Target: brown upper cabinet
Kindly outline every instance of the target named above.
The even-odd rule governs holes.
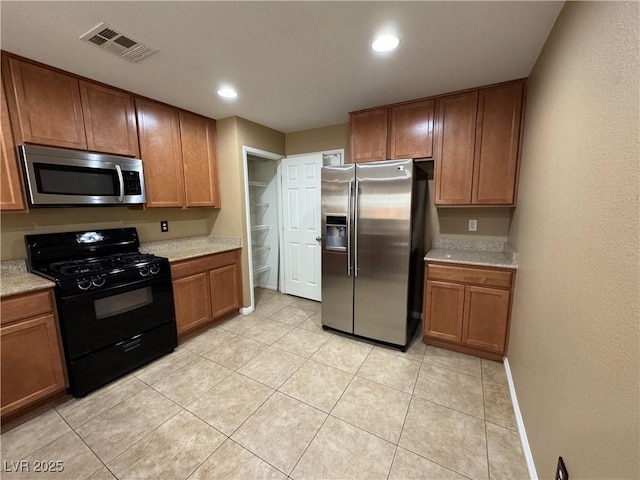
[[[78,78],[13,58],[2,57],[3,73],[7,87],[8,102],[17,143],[30,143],[87,150],[87,146]]]
[[[134,109],[132,96],[125,92],[80,79],[75,76],[42,66],[3,55],[2,63],[7,89],[9,107],[16,143],[27,143],[70,148],[137,157],[139,153]]]
[[[449,96],[438,99],[437,138],[435,161],[435,205],[471,205],[472,183],[476,127],[478,92],[473,91],[461,94]]]
[[[389,149],[389,159],[395,159],[412,158],[416,159],[433,157],[433,139],[434,117],[435,100],[431,99],[423,101],[394,106],[389,108],[390,122]]]
[[[220,207],[220,191],[219,187],[216,136],[216,124],[214,120],[180,110],[179,114],[185,189],[185,206],[190,207]]]
[[[353,163],[359,163],[383,160],[387,159],[387,152],[388,108],[380,108],[378,109],[352,113],[350,114],[351,124],[351,154]]]
[[[11,127],[3,82],[0,82],[2,87],[1,92],[1,124],[0,147],[0,210],[25,210],[25,203],[21,187],[21,179],[19,171],[19,166]]]
[[[113,153],[126,156],[139,157],[138,139],[134,104],[132,96],[124,92],[112,89],[90,82],[79,80],[88,150]]]
[[[350,113],[351,125],[351,159],[353,163],[405,158],[435,160],[435,206],[515,206],[516,198],[525,80],[518,80],[489,87],[469,90],[461,93],[429,98]]]
[[[524,81],[518,81],[459,94],[443,97],[437,100],[435,167],[435,204],[439,206],[474,205],[483,206],[515,206],[516,196],[524,91]]]
[[[412,158],[433,158],[433,129],[435,100],[429,99],[422,101],[412,102],[404,104],[351,113],[351,142],[352,162],[358,163],[391,159]]]
[[[136,106],[139,130],[140,149],[145,175],[147,199],[147,207],[220,207],[220,199],[216,150],[216,132],[214,120],[185,112],[164,104],[136,98]]]

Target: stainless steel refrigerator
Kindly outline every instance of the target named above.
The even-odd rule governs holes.
[[[427,173],[411,160],[386,161],[323,167],[321,175],[322,221],[322,322],[324,327],[393,345],[405,349],[419,321],[422,309],[425,205],[427,194]]]

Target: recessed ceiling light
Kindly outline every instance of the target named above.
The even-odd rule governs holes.
[[[384,35],[375,39],[371,46],[374,51],[381,52],[386,52],[390,51],[394,49],[398,46],[400,41],[397,37],[390,35]]]
[[[228,87],[220,88],[217,92],[219,96],[226,98],[236,98],[238,95],[236,91],[232,88]]]

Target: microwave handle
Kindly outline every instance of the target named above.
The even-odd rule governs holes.
[[[124,202],[124,196],[125,192],[124,185],[124,181],[122,171],[120,165],[116,164],[115,167],[118,177],[120,189],[120,194],[119,192],[118,198],[119,202]]]

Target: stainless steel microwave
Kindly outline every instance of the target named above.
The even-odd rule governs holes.
[[[142,161],[137,159],[65,149],[27,145],[19,145],[19,151],[25,176],[26,192],[29,203],[33,206],[122,205],[141,204],[146,202],[145,188]]]

